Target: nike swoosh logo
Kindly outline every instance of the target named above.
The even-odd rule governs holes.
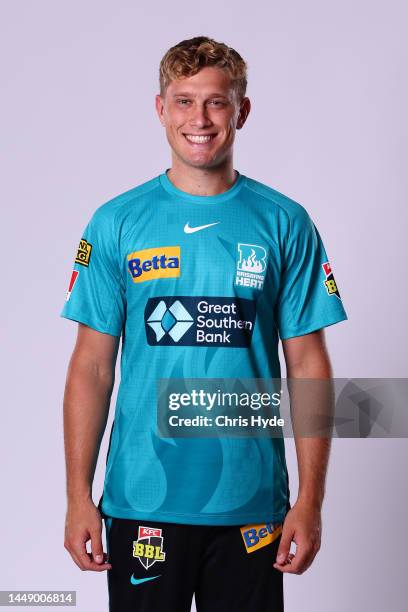
[[[184,227],[184,232],[187,233],[193,233],[210,227],[220,223],[221,222],[216,222],[205,225],[195,227],[191,227],[189,226],[189,222],[187,222]]]
[[[131,575],[130,581],[133,585],[137,585],[157,578],[161,576],[161,575],[143,578],[135,578],[133,574]]]

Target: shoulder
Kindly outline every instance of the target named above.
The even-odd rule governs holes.
[[[252,192],[265,200],[265,205],[270,207],[271,211],[280,214],[283,222],[286,222],[290,226],[295,225],[300,226],[305,225],[309,225],[311,220],[309,214],[306,209],[302,204],[279,191],[259,181],[246,177],[246,187]]]
[[[112,198],[105,202],[96,209],[92,216],[91,222],[101,227],[106,226],[116,228],[121,225],[126,218],[136,209],[144,205],[146,196],[159,187],[159,178],[157,176]]]

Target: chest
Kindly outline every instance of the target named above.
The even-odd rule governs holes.
[[[273,223],[262,211],[252,208],[210,210],[201,207],[196,209],[163,211],[147,209],[128,232],[121,246],[122,275],[129,304],[143,302],[150,297],[159,295],[218,296],[237,296],[257,301],[266,291],[271,299],[277,293],[281,267],[280,255],[277,238]]]

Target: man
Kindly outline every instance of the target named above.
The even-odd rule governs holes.
[[[98,207],[82,235],[62,315],[79,323],[77,342],[69,365],[64,402],[64,414],[68,504],[64,544],[81,570],[107,571],[111,612],[167,610],[177,612],[189,611],[194,592],[198,612],[283,611],[283,573],[304,573],[320,547],[322,502],[329,449],[328,439],[296,438],[300,485],[295,505],[290,506],[284,443],[280,438],[163,438],[157,430],[158,379],[211,378],[279,378],[278,340],[282,340],[288,378],[330,378],[332,374],[322,328],[347,318],[319,233],[304,208],[284,195],[238,172],[233,166],[233,147],[236,131],[243,127],[250,111],[245,62],[235,50],[204,36],[175,44],[163,57],[160,67],[160,94],[156,96],[156,109],[172,151],[171,169]],[[92,499],[92,480],[108,413],[120,336],[122,340],[121,379],[110,438],[103,494],[97,508]],[[102,550],[102,517],[105,521],[108,555]],[[296,543],[296,554],[289,552],[292,540]],[[91,554],[86,551],[86,541],[91,540]]]

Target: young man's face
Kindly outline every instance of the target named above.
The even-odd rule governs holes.
[[[182,163],[199,168],[208,168],[215,167],[232,155],[235,131],[243,126],[250,109],[249,99],[245,98],[239,103],[229,75],[223,70],[215,67],[205,67],[193,76],[178,79],[170,82],[164,97],[156,95],[156,107],[161,123],[165,126],[168,141],[174,153]]]

